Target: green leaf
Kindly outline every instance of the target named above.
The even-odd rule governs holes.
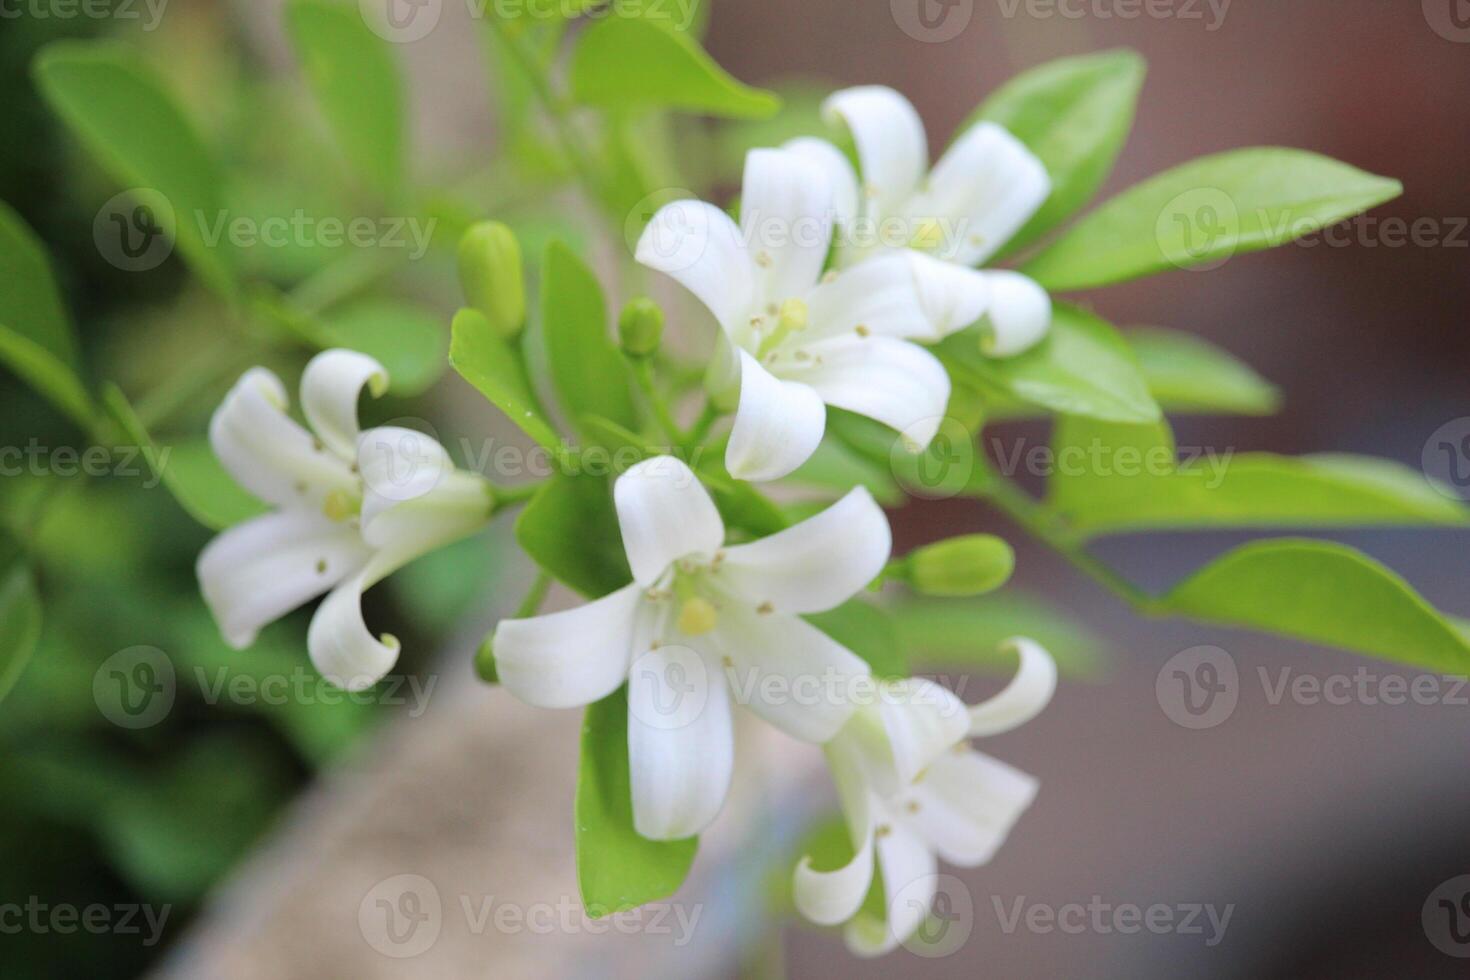
[[[1119,194],[1083,218],[1051,246],[1024,266],[1024,271],[1050,290],[1077,290],[1127,281],[1173,268],[1189,268],[1219,264],[1234,255],[1275,247],[1364,211],[1401,194],[1401,184],[1316,154],[1285,148],[1247,148],[1201,158],[1158,175]]]
[[[44,48],[32,65],[39,90],[105,170],[126,189],[145,188],[161,196],[169,208],[155,208],[155,217],[172,236],[197,275],[212,289],[230,298],[236,290],[227,237],[210,244],[205,232],[224,217],[223,175],[205,142],[154,73],[126,46],[110,42],[61,41]]]
[[[16,563],[0,579],[0,623],[4,624],[3,637],[0,637],[0,701],[4,700],[17,683],[34,653],[40,638],[42,619],[42,607],[30,569],[23,564]]]
[[[612,17],[591,26],[581,34],[573,54],[570,69],[570,85],[573,97],[580,104],[615,109],[677,109],[727,118],[758,118],[772,115],[780,109],[780,99],[773,93],[744,85],[725,72],[689,34],[676,32],[649,20]]]
[[[909,666],[892,619],[886,611],[855,597],[829,611],[803,616],[807,621],[866,661],[877,677],[895,679],[909,676]]]
[[[319,322],[316,338],[321,348],[345,347],[366,353],[378,360],[389,372],[391,393],[403,397],[421,394],[441,377],[446,367],[447,338],[440,317],[431,311],[411,304],[391,300],[366,299],[324,316]]]
[[[546,250],[542,274],[541,320],[551,378],[563,409],[574,421],[585,415],[595,415],[629,428],[637,426],[637,416],[627,382],[626,364],[611,335],[602,290],[594,274],[570,248],[554,240]]]
[[[790,484],[822,490],[827,497],[841,497],[856,486],[866,487],[877,501],[887,506],[897,506],[904,501],[903,491],[893,477],[891,470],[861,454],[839,438],[830,437],[824,439],[811,457],[788,477]]]
[[[628,750],[628,705],[625,687],[586,709],[581,737],[581,755],[575,803],[575,822],[578,880],[583,903],[589,917],[598,918],[627,910],[673,895],[686,878],[698,847],[697,837],[676,841],[652,841],[643,837],[634,829]]]
[[[75,371],[78,363],[76,339],[49,262],[45,246],[20,216],[6,202],[0,201],[0,285],[0,323],[50,353],[59,363]]]
[[[0,324],[0,360],[84,429],[91,432],[95,424],[96,411],[86,390],[71,369],[52,352],[37,342],[4,324]]]
[[[1281,539],[1251,543],[1226,554],[1175,588],[1158,602],[1161,609],[1209,622],[1268,631],[1451,674],[1470,674],[1470,640],[1400,577],[1358,551],[1336,543],[1309,540]]]
[[[161,449],[152,438],[121,390],[116,385],[108,384],[103,387],[102,400],[109,413],[125,433],[137,446],[155,478],[160,479],[185,512],[205,527],[219,531],[265,512],[266,507],[236,483],[219,462],[207,440],[200,438]]]
[[[348,161],[370,186],[386,198],[393,198],[402,187],[405,155],[403,86],[387,42],[374,33],[355,7],[318,0],[290,0],[285,11],[287,28],[314,94]]]
[[[1388,461],[1341,455],[1292,458],[1263,453],[1185,453],[1194,458],[1177,465],[1172,435],[1164,422],[1145,426],[1116,426],[1083,419],[1060,418],[1053,441],[1055,473],[1049,485],[1049,503],[1066,519],[1070,530],[1085,536],[1141,530],[1236,527],[1310,527],[1423,525],[1465,526],[1470,523],[1470,511],[1463,503],[1433,488],[1419,473]]]
[[[1162,415],[1125,340],[1110,324],[1080,308],[1058,303],[1047,339],[1033,349],[1012,358],[994,359],[982,355],[974,331],[958,332],[935,348],[953,376],[985,392],[995,391],[1057,412],[1126,423],[1152,422]]]
[[[1047,601],[1009,589],[1000,594],[963,600],[921,599],[896,604],[889,612],[900,643],[916,669],[973,668],[1003,672],[1015,670],[1015,655],[999,649],[1006,639],[1023,635],[1040,643],[1055,659],[1063,676],[1089,680],[1098,679],[1107,665],[1105,645],[1098,637]]]
[[[518,349],[500,338],[482,314],[475,310],[461,309],[453,319],[449,362],[462,377],[476,388],[539,445],[553,453],[560,452],[561,438],[541,413]]]
[[[631,579],[608,480],[604,477],[555,475],[537,492],[518,517],[515,526],[516,540],[532,559],[553,576],[589,598],[603,596],[629,583]]]
[[[1008,251],[1016,250],[1062,222],[1090,200],[1110,174],[1133,123],[1138,95],[1146,72],[1145,61],[1133,51],[1117,50],[1080,57],[1055,60],[1020,74],[990,96],[960,130],[984,119],[1000,124],[1030,148],[1045,165],[1053,184],[1050,198],[1009,244]]]
[[[1135,354],[1151,392],[1166,412],[1253,415],[1270,415],[1279,409],[1280,391],[1235,356],[1187,333],[1151,327],[1129,330],[1126,337]]]

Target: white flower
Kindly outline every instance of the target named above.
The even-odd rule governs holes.
[[[924,920],[934,899],[938,857],[964,868],[988,863],[1037,793],[1034,778],[968,747],[967,738],[998,734],[1022,724],[1044,709],[1055,688],[1056,668],[1048,654],[1031,640],[1015,639],[1007,642],[1020,654],[1021,668],[1009,686],[989,701],[969,709],[950,692],[928,680],[914,678],[889,684],[883,701],[857,712],[826,750],[856,855],[844,868],[817,872],[804,857],[794,873],[794,896],[798,909],[810,920],[827,926],[847,922],[845,933],[849,948],[862,955],[881,955],[909,938]],[[875,854],[884,889],[886,916],[882,922],[859,911],[874,879]]]
[[[698,833],[716,817],[727,791],[733,764],[730,700],[733,692],[761,717],[799,739],[819,744],[833,737],[854,711],[848,685],[871,676],[865,662],[799,616],[834,608],[870,583],[885,565],[892,545],[886,516],[865,490],[858,488],[820,514],[764,539],[724,547],[725,527],[711,499],[688,466],[668,456],[636,464],[615,483],[614,499],[634,583],[574,610],[500,623],[491,641],[500,682],[521,700],[543,707],[573,707],[597,701],[629,683],[628,735],[634,822],[639,833],[651,839],[679,839]]]
[[[824,169],[834,189],[839,235],[838,267],[848,267],[895,248],[912,249],[926,307],[938,327],[948,330],[964,328],[987,312],[992,333],[987,338],[987,352],[1000,357],[1019,353],[1042,339],[1051,321],[1051,303],[1046,291],[1024,274],[1008,270],[976,271],[971,269],[992,257],[1025,225],[1051,194],[1051,182],[1044,166],[1021,142],[996,123],[980,121],[962,133],[929,173],[926,133],[918,113],[900,93],[883,86],[861,86],[833,93],[823,106],[830,121],[845,123],[853,137],[862,171],[861,186],[847,158],[828,142],[810,137],[791,141],[785,147]]]
[[[260,628],[320,594],[331,592],[313,616],[308,635],[309,653],[322,677],[353,692],[374,685],[395,663],[400,645],[393,636],[373,637],[362,619],[361,594],[409,561],[478,529],[494,511],[490,485],[477,475],[454,470],[445,450],[432,439],[414,430],[385,427],[358,433],[357,399],[365,386],[377,397],[386,390],[388,374],[376,360],[357,352],[331,349],[312,358],[301,379],[301,402],[311,433],[287,416],[289,398],[278,376],[263,367],[246,371],[211,418],[210,441],[223,466],[243,488],[277,509],[224,531],[203,550],[196,567],[203,594],[228,644],[240,650],[252,644]]]
[[[795,152],[755,149],[747,157],[741,202],[742,226],[713,205],[685,199],[661,208],[641,237],[636,252],[639,263],[672,276],[698,297],[722,327],[717,386],[740,385],[739,402],[725,460],[731,474],[745,480],[773,480],[792,472],[815,451],[825,428],[825,403],[871,417],[901,432],[919,448],[932,440],[949,399],[950,381],[938,359],[911,340],[941,339],[922,304],[911,260],[903,253],[880,257],[858,268],[823,278],[834,216],[831,186],[822,169]]]

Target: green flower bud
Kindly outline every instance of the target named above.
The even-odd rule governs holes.
[[[513,232],[505,224],[486,220],[472,226],[461,239],[458,249],[459,270],[462,287],[469,305],[483,314],[495,332],[504,339],[510,339],[519,334],[526,320],[526,300],[521,248]]]
[[[646,297],[632,299],[624,308],[619,318],[619,335],[622,349],[628,357],[643,358],[653,354],[659,347],[664,326],[664,316],[658,305]]]
[[[925,595],[943,597],[964,597],[980,595],[997,589],[1009,579],[1014,568],[1015,558],[1013,550],[1005,540],[992,535],[970,535],[945,540],[919,549],[909,555],[906,561],[907,579],[914,591]]]
[[[495,660],[491,636],[487,635],[475,655],[474,666],[477,676],[483,681],[489,684],[499,685],[498,671]]]

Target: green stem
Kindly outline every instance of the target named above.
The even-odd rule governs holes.
[[[511,486],[503,486],[491,483],[495,504],[497,511],[524,503],[537,493],[546,481],[535,481]]]
[[[685,446],[685,437],[673,416],[663,395],[657,388],[653,374],[652,364],[645,358],[631,359],[635,380],[650,406],[656,419],[670,443],[670,448]]]
[[[700,415],[687,434],[684,443],[685,447],[690,450],[704,443],[713,425],[723,413],[717,408],[712,400],[707,399]]]
[[[537,576],[528,592],[517,609],[514,618],[519,619],[531,617],[537,614],[549,591],[552,581],[551,576],[543,570],[538,572]]]

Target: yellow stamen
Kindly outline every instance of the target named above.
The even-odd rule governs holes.
[[[680,610],[677,622],[678,630],[688,636],[700,636],[708,633],[716,627],[718,620],[718,612],[711,602],[701,597],[696,596],[685,601]]]
[[[324,501],[323,513],[330,520],[336,522],[344,521],[358,513],[360,503],[352,494],[340,489],[329,492]]]

